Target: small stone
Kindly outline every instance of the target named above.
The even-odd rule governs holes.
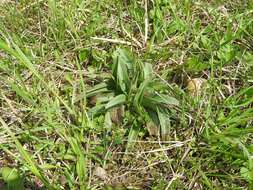
[[[187,89],[190,93],[191,95],[196,96],[200,95],[202,87],[203,87],[203,85],[206,81],[205,79],[199,78],[193,78],[195,79],[191,79],[187,80]]]
[[[105,171],[106,170],[101,167],[96,167],[94,171],[94,175],[98,177],[102,180],[106,180],[108,177],[107,176],[107,172]]]

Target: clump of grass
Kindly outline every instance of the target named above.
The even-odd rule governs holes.
[[[149,63],[144,64],[135,60],[129,52],[123,49],[117,49],[113,55],[112,76],[101,88],[101,83],[91,89],[87,93],[87,97],[103,93],[103,96],[107,96],[104,93],[108,93],[107,97],[108,101],[102,98],[101,102],[97,101],[97,106],[93,107],[88,113],[93,116],[99,113],[111,114],[110,110],[115,107],[124,106],[125,110],[129,112],[133,116],[127,116],[135,119],[131,123],[136,123],[136,128],[132,127],[129,133],[129,142],[136,140],[136,135],[134,130],[140,130],[145,124],[145,122],[151,121],[161,128],[162,139],[165,140],[169,129],[170,131],[170,122],[169,120],[173,112],[173,106],[179,106],[179,101],[170,95],[172,90],[167,88],[169,87],[160,79],[158,79],[153,75],[152,67]],[[126,125],[134,125],[129,123]],[[112,123],[107,120],[106,122]],[[124,115],[120,116],[124,118]],[[108,119],[110,119],[110,115]]]

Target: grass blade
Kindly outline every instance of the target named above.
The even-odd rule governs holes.
[[[13,49],[7,45],[4,41],[1,40],[0,43],[0,48],[8,53],[9,53],[13,56],[31,71],[45,86],[49,91],[53,93],[56,98],[61,102],[68,111],[69,113],[73,115],[74,113],[74,112],[60,96],[52,89],[38,72],[35,68],[32,63],[22,51],[13,41],[12,44],[14,48],[15,49]]]
[[[2,125],[2,126],[11,137],[15,143],[18,150],[20,154],[26,162],[27,166],[34,175],[40,179],[47,188],[47,189],[52,190],[56,189],[50,184],[50,183],[47,178],[43,175],[41,171],[35,162],[29,154],[23,147],[19,141],[15,136],[14,134],[9,128],[2,118],[0,116],[0,122]]]

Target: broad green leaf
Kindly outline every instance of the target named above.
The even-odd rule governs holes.
[[[169,116],[165,111],[158,109],[157,108],[157,113],[159,120],[161,131],[162,140],[167,140],[168,138],[169,133],[170,135],[170,120]]]
[[[90,118],[91,116],[91,118],[95,116],[104,112],[105,110],[105,105],[99,105],[95,106],[88,110],[88,113],[87,113]]]
[[[145,108],[149,109],[155,112],[157,111],[157,107],[161,106],[160,105],[160,103],[156,101],[152,98],[147,96],[144,96],[142,102],[142,104],[141,105]]]
[[[91,97],[100,93],[107,92],[109,91],[108,86],[106,83],[100,83],[94,86],[90,89],[87,90],[86,95],[87,98]]]
[[[120,87],[122,91],[122,92],[126,92],[127,86],[126,86],[129,82],[129,77],[128,73],[127,68],[126,66],[122,64],[118,64],[117,71],[117,82]]]
[[[7,185],[7,189],[10,190],[22,190],[26,189],[24,187],[24,183],[22,178],[19,173],[17,169],[14,168],[4,167],[2,168],[1,168],[0,172],[4,181]]]
[[[153,72],[152,65],[148,63],[145,63],[144,66],[143,70],[144,76],[144,80],[151,80],[153,77]]]
[[[83,50],[79,50],[79,52],[78,57],[80,62],[84,62],[85,61],[89,58],[90,54],[90,51],[86,49],[81,49]]]
[[[100,94],[96,95],[96,104],[101,104],[107,102],[108,102],[116,95],[113,93],[102,93],[104,94]]]
[[[157,92],[157,95],[149,97],[150,96],[144,96],[143,98],[143,102],[142,102],[145,107],[149,107],[154,105],[159,106],[159,105],[166,106],[172,105],[177,106],[179,106],[179,101],[177,99],[167,95],[159,94]]]
[[[128,86],[130,83],[130,78],[129,74],[131,73],[130,70],[132,70],[134,59],[133,59],[128,51],[124,49],[118,49],[114,52],[113,57],[113,64],[112,69],[114,80],[116,81],[117,85],[121,90],[122,92],[126,92],[127,88],[128,90]]]
[[[155,99],[161,103],[163,103],[169,105],[179,106],[179,101],[175,98],[171,96],[166,95],[157,93],[157,98]]]
[[[127,68],[130,69],[132,68],[134,60],[133,56],[130,53],[130,52],[125,49],[121,49],[119,48],[114,52],[113,57],[113,64],[114,62],[113,69],[114,72],[114,66],[116,66],[118,64],[126,65]]]
[[[142,102],[144,96],[145,88],[146,90],[149,83],[148,79],[147,81],[146,79],[145,81],[141,83],[139,88],[138,88],[134,98],[134,104],[136,107],[137,109],[138,107]]]
[[[112,99],[105,105],[105,109],[109,109],[116,106],[123,104],[126,102],[126,95],[122,94],[121,94],[117,96]]]

